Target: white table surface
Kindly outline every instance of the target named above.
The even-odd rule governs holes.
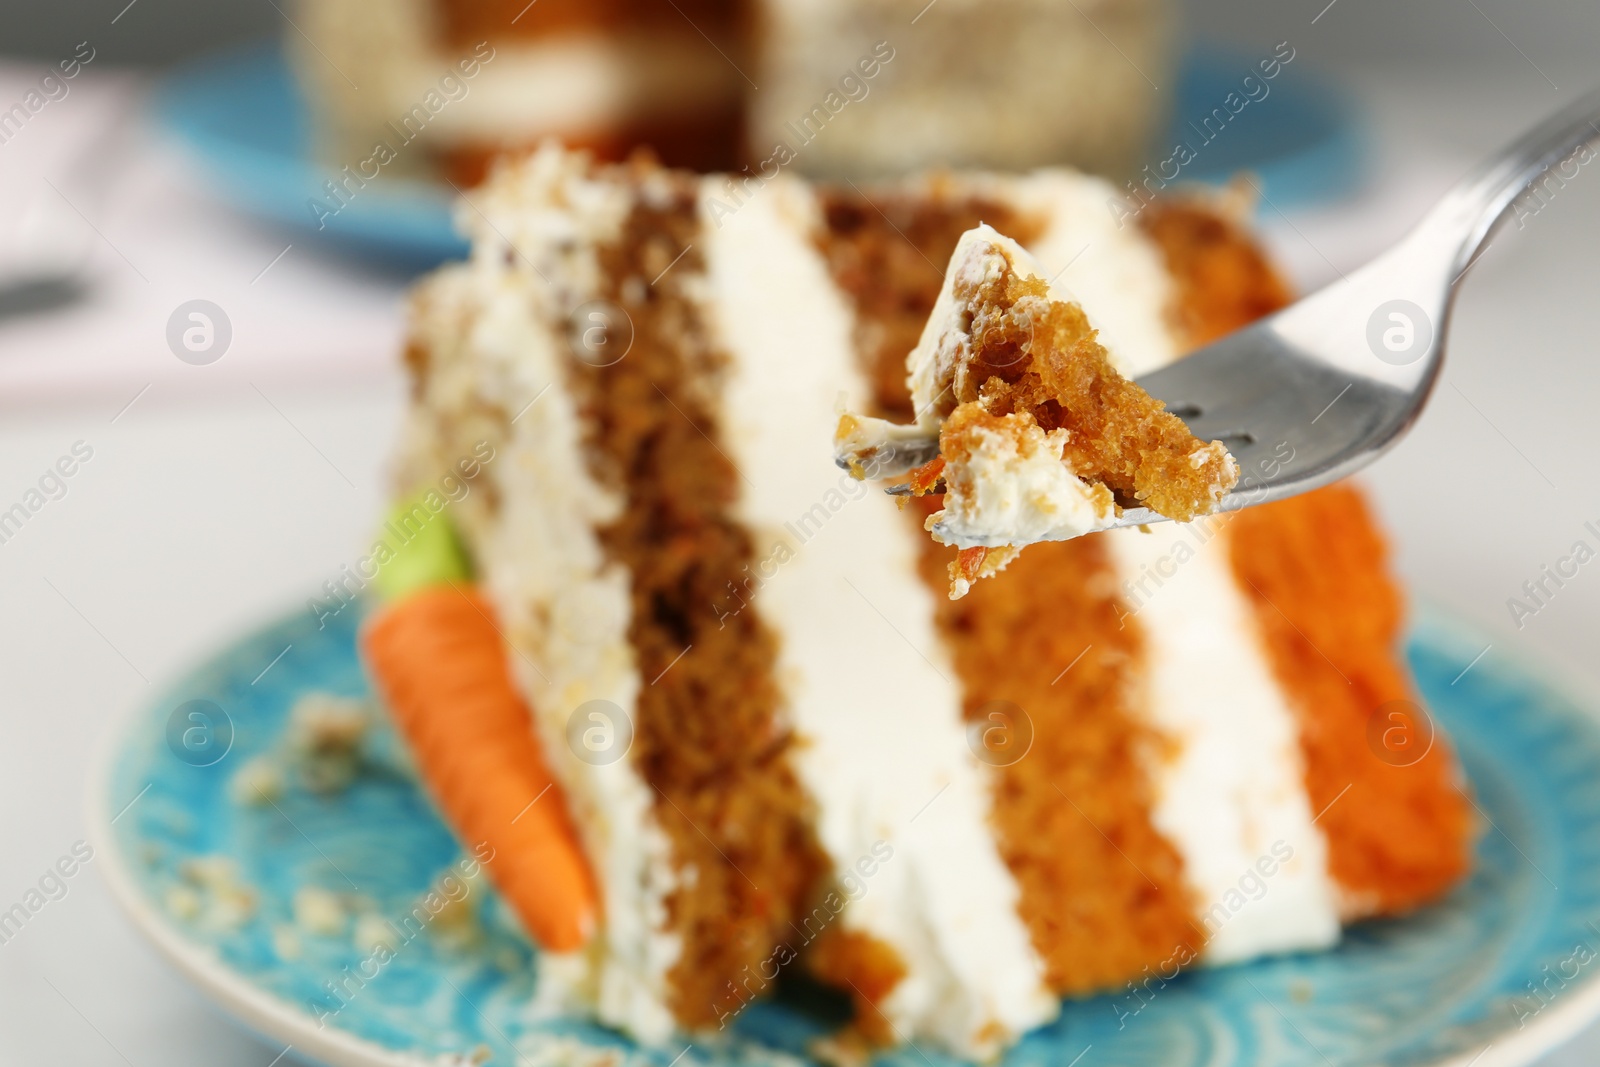
[[[152,688],[241,632],[301,602],[362,543],[384,500],[385,464],[404,396],[396,355],[403,279],[374,274],[226,211],[181,156],[128,116],[145,83],[114,71],[91,71],[0,152],[7,203],[51,176],[97,227],[93,297],[67,310],[0,321],[0,510],[8,506],[77,440],[94,448],[63,499],[50,502],[0,553],[0,909],[13,903],[85,830],[82,800],[87,753],[111,715],[151,697]],[[1600,570],[1586,570],[1519,631],[1505,601],[1600,517],[1600,486],[1590,432],[1600,395],[1594,262],[1600,243],[1600,178],[1586,172],[1523,231],[1507,230],[1464,283],[1443,385],[1415,433],[1369,475],[1411,589],[1481,626],[1494,658],[1557,657],[1590,684],[1600,677],[1592,647],[1600,612]],[[124,922],[91,864],[54,903],[0,950],[0,1064],[267,1065],[280,1050],[240,1033],[176,976]],[[1360,83],[1375,126],[1376,182],[1351,202],[1285,219],[1266,209],[1268,236],[1301,283],[1314,286],[1383,247],[1471,162],[1565,99],[1529,71],[1470,71],[1377,75]],[[232,350],[212,367],[181,365],[164,345],[165,320],[178,303],[200,296],[224,306],[235,328]],[[1590,1064],[1600,1049],[1600,1027],[1543,1061],[1549,1067]],[[125,132],[123,146],[77,157],[73,149],[113,127]],[[0,96],[37,76],[29,67],[0,66]],[[85,175],[110,167],[103,197]]]

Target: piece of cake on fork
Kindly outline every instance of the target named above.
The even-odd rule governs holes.
[[[864,478],[870,466],[890,475],[884,456],[916,435],[937,436],[940,456],[911,474],[912,492],[943,491],[943,507],[926,521],[935,540],[963,550],[951,565],[951,597],[964,596],[973,578],[998,572],[1027,544],[1075,537],[1110,527],[1126,506],[1141,506],[1183,523],[1212,512],[1238,479],[1238,465],[1220,442],[1200,443],[1178,418],[1121,374],[1078,303],[1053,288],[1027,250],[985,224],[963,234],[951,258],[942,289],[919,343],[908,356],[908,378],[918,420],[910,427],[845,413],[834,437],[838,461]]]

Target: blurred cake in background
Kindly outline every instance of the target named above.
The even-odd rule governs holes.
[[[288,45],[312,109],[321,159],[370,179],[379,173],[444,174],[460,184],[477,182],[493,154],[554,138],[614,161],[645,145],[667,165],[695,170],[797,171],[826,178],[891,175],[944,166],[1016,170],[1060,163],[1117,177],[1137,169],[1165,115],[1165,90],[1172,80],[1170,0],[856,0],[823,4],[810,0],[439,0],[299,0]]]
[[[1137,169],[1164,121],[1172,67],[1173,34],[1169,0],[860,0],[822,4],[806,0],[763,0],[756,21],[760,27],[755,78],[762,88],[750,97],[750,149],[763,160],[780,141],[794,151],[800,171],[825,178],[892,175],[941,166],[1018,170],[1058,163],[1116,177]],[[865,82],[855,64],[875,51],[884,68],[873,82]]]
[[[670,165],[702,170],[730,167],[737,155],[746,82],[731,58],[739,51],[734,0],[388,0],[299,0],[289,41],[294,66],[310,100],[319,156],[336,169],[347,166],[369,180],[381,173],[444,174],[460,184],[476,184],[494,154],[555,138],[608,159],[622,158],[638,145],[648,145]]]

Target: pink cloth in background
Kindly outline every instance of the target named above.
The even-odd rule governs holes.
[[[183,147],[154,127],[143,106],[153,78],[91,64],[0,145],[0,281],[25,268],[18,255],[83,255],[86,296],[75,303],[36,312],[0,316],[0,408],[95,399],[118,405],[152,382],[166,392],[253,381],[308,384],[387,376],[397,365],[406,279],[312,247],[301,236],[245,218],[219,200]],[[166,341],[167,321],[178,306],[198,298],[220,305],[229,319],[233,336],[226,354],[209,366],[190,366],[175,358]],[[50,69],[48,63],[0,62],[0,112],[21,101]],[[33,241],[20,239],[30,225]]]

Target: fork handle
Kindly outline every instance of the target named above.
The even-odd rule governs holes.
[[[1423,219],[1405,243],[1421,242],[1452,255],[1449,277],[1453,283],[1470,264],[1499,222],[1523,194],[1528,191],[1555,166],[1573,160],[1579,167],[1596,159],[1595,143],[1600,141],[1600,89],[1573,102],[1461,179]],[[1554,196],[1575,174],[1556,173],[1542,183]]]

